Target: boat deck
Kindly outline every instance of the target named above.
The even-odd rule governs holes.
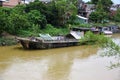
[[[72,40],[69,39],[67,40],[59,40],[47,41],[42,42],[45,43],[68,43],[79,42],[79,40],[75,40],[71,39]]]
[[[68,43],[79,42],[79,40],[73,39],[66,39],[62,40],[41,40],[43,44],[44,43]],[[40,42],[40,39],[36,38],[32,40],[28,38],[18,38],[18,40],[22,40],[28,42],[26,41],[31,42]]]

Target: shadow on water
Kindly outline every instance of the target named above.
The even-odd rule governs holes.
[[[51,48],[47,49],[43,48],[44,49],[26,49],[21,46],[17,45],[19,46],[13,47],[14,50],[18,50],[27,51],[38,51],[45,50],[54,49],[56,48]]]
[[[63,47],[50,48],[44,48],[38,49],[40,48],[36,49],[26,49],[21,46],[14,47],[13,49],[17,50],[30,51],[43,51],[50,50],[63,49],[72,48],[77,47],[79,47],[82,46],[81,47],[85,45],[79,45],[81,46],[73,46]],[[87,46],[86,44],[85,47],[86,46]]]
[[[12,49],[19,50],[26,50],[24,48],[17,46],[19,47],[15,47]]]

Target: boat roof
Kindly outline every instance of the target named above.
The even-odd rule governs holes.
[[[53,40],[51,36],[48,34],[39,34],[40,37],[44,40]]]
[[[70,31],[70,34],[76,39],[80,39],[81,37],[81,33],[77,31]]]
[[[90,28],[86,28],[76,27],[77,28],[73,28],[70,30],[77,31],[90,31]]]

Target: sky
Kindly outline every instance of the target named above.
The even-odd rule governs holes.
[[[120,4],[120,0],[112,0],[114,4]],[[91,0],[82,0],[86,2],[87,2]]]

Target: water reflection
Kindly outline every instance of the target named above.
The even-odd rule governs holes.
[[[47,69],[48,69],[47,64],[48,61],[46,60],[42,60],[40,61],[32,61],[26,62],[22,61],[18,63],[14,63],[9,66],[10,67],[6,69],[2,76],[2,80],[42,80],[45,73],[46,73]]]
[[[0,48],[0,80],[120,80],[120,68],[117,68],[110,70],[106,67],[109,66],[109,62],[110,60],[114,60],[114,58],[103,57],[99,57],[97,54],[100,52],[96,46],[79,46],[73,47],[61,48],[45,50],[30,50],[32,51],[21,49],[19,45],[15,45],[17,46],[1,47]]]
[[[118,80],[120,79],[119,75],[120,77],[120,69],[118,68],[119,69],[115,69],[109,70],[107,67],[108,64],[109,66],[109,60],[113,59],[111,58],[106,57],[102,58],[102,59],[95,56],[94,57],[86,59],[80,60],[81,59],[76,59],[74,60],[74,64],[72,65],[70,74],[69,75],[69,80],[81,80],[79,79],[84,80]]]

